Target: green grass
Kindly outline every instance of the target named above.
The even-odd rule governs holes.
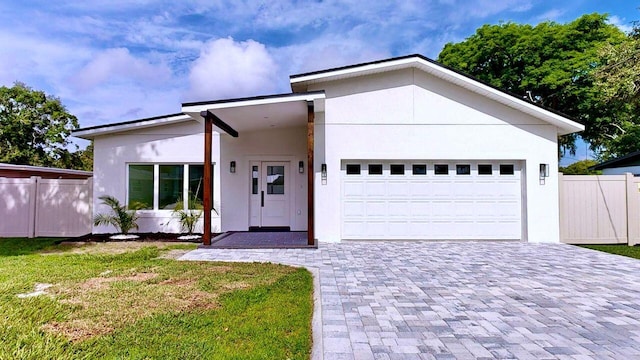
[[[0,359],[92,359],[96,358],[119,359],[171,358],[244,359],[309,359],[311,346],[312,278],[307,270],[271,264],[184,262],[158,257],[168,250],[192,248],[188,245],[170,245],[161,249],[156,246],[128,249],[125,253],[99,252],[101,244],[95,245],[89,253],[75,253],[77,247],[55,245],[56,239],[0,239]],[[46,295],[21,299],[15,295],[33,291],[36,283],[53,284]]]
[[[591,249],[624,256],[633,258],[640,259],[640,247],[636,246],[636,247],[629,246],[625,244],[621,244],[619,245],[581,245],[581,247],[587,248]]]

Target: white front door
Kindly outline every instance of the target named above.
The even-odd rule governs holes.
[[[252,195],[250,220],[251,226],[268,227],[286,227],[290,226],[290,203],[289,184],[291,180],[288,173],[289,167],[289,162],[257,162],[252,164],[251,195]]]

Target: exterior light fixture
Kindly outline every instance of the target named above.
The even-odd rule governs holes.
[[[235,173],[236,171],[236,161],[231,161],[230,164],[230,173]]]
[[[540,164],[539,167],[539,176],[541,180],[544,180],[544,178],[549,177],[549,165],[547,164]]]
[[[303,161],[299,161],[299,173],[304,173],[304,163]]]
[[[539,167],[539,179],[540,185],[544,185],[546,181],[546,178],[549,177],[549,164],[540,164]]]
[[[321,163],[321,181],[323,185],[326,185],[327,181],[327,165],[323,163],[322,165]]]

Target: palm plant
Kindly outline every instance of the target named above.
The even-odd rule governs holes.
[[[105,225],[112,225],[121,233],[126,235],[133,228],[138,229],[138,223],[137,225],[138,216],[136,211],[145,208],[144,204],[138,203],[133,203],[128,206],[121,205],[119,201],[115,197],[108,195],[104,195],[99,197],[103,204],[108,206],[111,209],[112,213],[108,214],[97,214],[94,218],[94,226]]]
[[[193,209],[184,209],[184,201],[179,197],[177,201],[177,205],[172,213],[173,215],[177,215],[183,230],[184,230],[189,234],[187,235],[192,235],[195,229],[197,223],[202,214],[203,206],[199,199],[190,192],[189,191],[188,198],[189,206]]]

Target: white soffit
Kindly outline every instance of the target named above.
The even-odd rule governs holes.
[[[557,127],[560,135],[568,134],[585,130],[583,125],[553,112],[532,104],[487,85],[435,63],[426,60],[419,56],[402,58],[350,67],[341,68],[324,72],[318,72],[291,77],[290,81],[293,91],[305,90],[308,85],[357,77],[414,67],[432,75],[455,84],[483,96],[547,122]]]
[[[202,122],[201,111],[210,111],[234,129],[241,133],[245,131],[252,131],[271,128],[282,128],[300,126],[307,124],[307,101],[314,101],[315,112],[324,112],[324,93],[320,92],[313,93],[287,94],[262,97],[235,99],[198,103],[189,103],[183,104],[182,111],[195,119]]]
[[[186,114],[172,114],[174,115],[169,115],[137,120],[126,122],[110,124],[80,129],[73,131],[71,135],[77,137],[87,139],[93,139],[94,137],[111,134],[156,126],[195,120]]]

